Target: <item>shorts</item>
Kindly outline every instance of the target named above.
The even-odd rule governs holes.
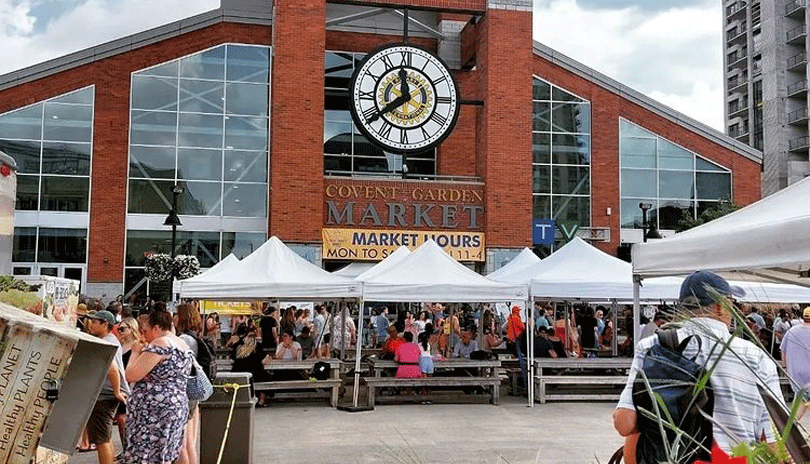
[[[111,433],[113,421],[119,402],[117,399],[101,399],[96,402],[89,418],[86,426],[89,442],[96,445],[110,442],[111,438]]]
[[[434,367],[433,358],[426,356],[421,356],[419,359],[419,365],[422,372],[424,374],[432,375],[434,372]]]

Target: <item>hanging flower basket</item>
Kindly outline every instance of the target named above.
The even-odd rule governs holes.
[[[200,264],[198,259],[196,256],[186,255],[179,255],[175,257],[174,266],[175,275],[177,279],[185,279],[193,277],[199,274],[200,270]]]
[[[160,282],[170,280],[173,275],[173,260],[168,254],[153,254],[145,258],[145,272],[148,279],[154,282]]]

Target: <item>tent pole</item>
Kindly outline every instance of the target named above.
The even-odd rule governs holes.
[[[535,363],[534,350],[534,331],[535,326],[533,305],[531,300],[527,300],[525,303],[527,315],[527,330],[529,330],[528,339],[528,351],[527,355],[528,363],[527,387],[529,407],[534,407],[534,367]]]
[[[612,356],[614,357],[618,356],[617,330],[618,318],[618,304],[615,298],[612,302],[612,331],[611,342]]]
[[[633,278],[633,339],[634,347],[638,340],[638,334],[640,334],[640,285],[642,280],[640,276],[634,275]]]
[[[347,313],[348,313],[347,306],[344,301],[340,301],[339,304],[341,308],[341,322],[340,326],[341,336],[340,360],[345,360],[346,342],[347,341],[345,336],[346,332],[345,330]]]
[[[364,319],[363,321],[364,301],[360,299],[360,308],[358,318],[357,333],[356,354],[354,378],[353,397],[353,406],[357,409],[359,400],[359,392],[360,376],[361,360],[363,327]]]

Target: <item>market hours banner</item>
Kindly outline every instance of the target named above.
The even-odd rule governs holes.
[[[323,259],[340,260],[356,260],[379,261],[385,258],[402,245],[412,250],[416,248],[427,240],[432,239],[449,254],[459,261],[485,261],[485,234],[480,232],[425,231],[407,230],[383,230],[324,228],[322,232],[323,248]]]

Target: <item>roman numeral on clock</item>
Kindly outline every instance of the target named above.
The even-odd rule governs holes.
[[[435,100],[437,104],[450,104],[452,103],[452,99],[451,97],[441,96],[437,96]]]
[[[377,133],[382,137],[388,139],[393,126],[385,121],[383,120],[381,127],[377,130]]]
[[[400,52],[401,56],[401,66],[408,66],[408,67],[412,66],[412,54],[407,52]]]
[[[363,119],[367,121],[373,117],[377,114],[377,108],[373,106],[363,111],[362,115]]]
[[[447,123],[448,120],[445,116],[434,111],[435,112],[431,115],[430,119],[434,121],[441,126],[442,126]]]
[[[400,134],[400,143],[407,144],[408,142],[408,131],[404,129],[401,129]]]
[[[368,100],[374,100],[374,95],[373,91],[365,91],[361,90],[359,94],[359,99]]]
[[[387,71],[395,67],[395,66],[390,56],[391,55],[382,55],[381,60],[385,66],[386,70]]]

